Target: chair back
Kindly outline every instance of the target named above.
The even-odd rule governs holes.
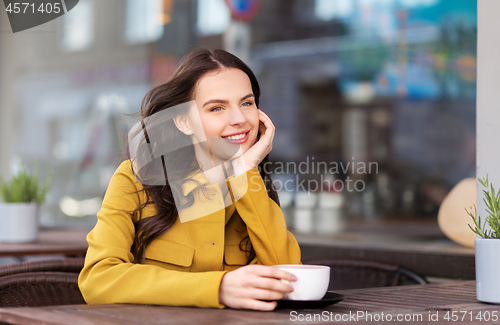
[[[307,264],[323,265],[330,266],[330,281],[329,290],[339,290],[378,287],[394,286],[399,285],[404,283],[409,284],[420,284],[427,283],[424,279],[412,272],[397,265],[383,263],[374,261],[360,260],[336,259],[321,259],[307,262]]]
[[[78,286],[78,277],[79,273],[83,267],[84,258],[65,258],[61,259],[38,261],[29,261],[7,265],[0,266],[0,307],[33,307],[57,305],[86,304]]]

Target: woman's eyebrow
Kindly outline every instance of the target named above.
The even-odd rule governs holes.
[[[204,103],[202,107],[204,107],[209,104],[216,103],[227,104],[228,102],[227,100],[217,99],[211,99]],[[254,94],[250,93],[240,99],[240,101],[244,100],[250,97],[255,97]]]

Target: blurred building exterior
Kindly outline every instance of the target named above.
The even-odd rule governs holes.
[[[279,195],[300,190],[339,192],[338,186],[325,186],[325,179],[345,182],[349,179],[363,181],[363,190],[342,191],[345,214],[365,218],[435,217],[441,201],[450,189],[463,178],[475,176],[475,128],[477,8],[473,0],[269,0],[265,1],[235,0],[180,0],[150,1],[147,7],[141,0],[81,0],[76,9],[59,19],[21,33],[0,35],[0,73],[2,125],[0,172],[5,175],[10,164],[19,160],[40,161],[41,167],[55,167],[54,186],[43,213],[43,224],[92,224],[108,181],[114,170],[124,157],[125,135],[134,118],[123,115],[138,112],[143,97],[151,86],[166,80],[178,60],[194,45],[228,49],[246,61],[256,74],[262,88],[261,107],[272,119],[277,129],[272,158],[276,181],[291,180],[292,191],[281,190]],[[279,167],[292,162],[309,168],[306,172]],[[321,188],[299,188],[300,181],[318,181]],[[377,168],[369,171],[350,167],[371,164]],[[2,15],[2,29],[9,28]]]

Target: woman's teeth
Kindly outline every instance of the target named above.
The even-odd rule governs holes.
[[[241,139],[245,137],[246,133],[242,133],[244,134],[241,134],[233,136],[224,137],[222,137],[227,139],[236,140]]]

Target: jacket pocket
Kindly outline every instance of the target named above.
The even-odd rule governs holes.
[[[145,254],[146,264],[153,264],[168,269],[182,271],[189,271],[193,261],[195,249],[178,243],[162,240],[155,240],[147,247]]]
[[[241,266],[246,265],[247,261],[247,252],[241,250],[239,246],[240,245],[226,245],[225,248],[224,254],[224,258],[225,264],[232,266]]]

